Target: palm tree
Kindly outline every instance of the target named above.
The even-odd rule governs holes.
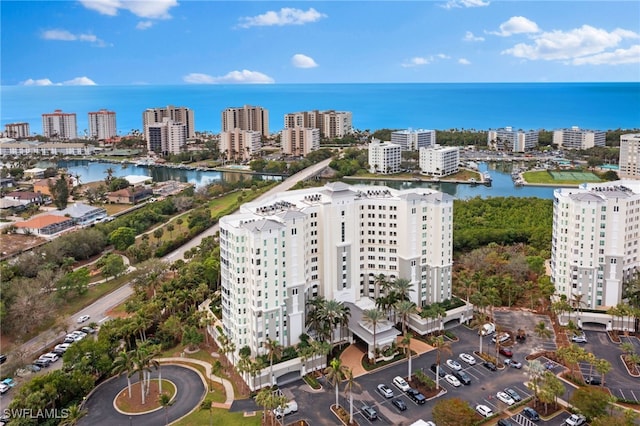
[[[264,388],[259,391],[255,398],[255,403],[263,407],[263,424],[266,423],[266,416],[268,411],[268,407],[273,403],[273,391],[269,388]]]
[[[279,359],[282,355],[283,348],[278,341],[272,339],[268,339],[262,344],[267,352],[267,356],[269,360],[270,366],[270,379],[271,385],[274,385],[273,380],[274,380],[273,373],[273,363],[274,359]]]
[[[377,325],[385,320],[385,314],[381,311],[377,309],[368,309],[363,311],[362,316],[362,321],[367,325],[372,327],[373,331],[373,364],[375,364],[377,356],[376,355],[377,348],[376,343],[376,333]]]
[[[605,374],[612,370],[612,364],[605,359],[597,359],[594,366],[595,366],[596,371],[601,374],[601,384],[599,384],[603,387],[605,383]]]
[[[531,360],[533,361],[529,361],[528,369],[529,373],[530,383],[528,386],[534,391],[534,396],[537,401],[538,397],[538,384],[540,379],[546,370],[540,361],[536,360]]]
[[[75,426],[81,418],[87,414],[87,410],[82,408],[77,404],[73,404],[67,408],[67,417],[60,422],[58,426]]]
[[[133,353],[122,350],[117,356],[114,361],[112,372],[118,375],[126,374],[127,378],[129,398],[131,398],[131,372],[133,371],[134,367]]]
[[[442,319],[446,316],[446,310],[442,305],[438,304],[433,304],[431,308],[432,310],[432,315],[434,315],[434,317],[438,319],[438,327],[440,331],[442,331],[444,327],[443,328],[443,323]]]
[[[547,328],[545,321],[541,321],[536,324],[536,325],[534,329],[535,334],[539,337],[542,338],[550,338],[552,334],[551,330]]]
[[[344,390],[349,396],[350,407],[349,416],[349,424],[353,424],[353,392],[354,388],[359,388],[362,386],[354,380],[353,371],[351,368],[347,368],[345,374],[345,385]]]
[[[326,342],[320,341],[312,341],[311,345],[313,349],[313,353],[316,355],[324,355],[324,361],[326,364],[328,355],[330,354],[332,349],[330,344]],[[315,372],[318,368],[317,365],[314,369]]]
[[[323,340],[323,322],[322,314],[326,301],[323,296],[320,296],[307,300],[306,304],[307,312],[305,324],[311,330],[315,331],[316,335],[319,340]]]
[[[141,400],[143,405],[145,405],[145,377],[147,373],[151,371],[150,367],[145,363],[145,359],[147,355],[145,350],[139,349],[134,352],[133,356],[133,360],[134,366],[133,370],[128,373],[128,378],[137,373],[138,375],[141,388]]]
[[[437,368],[436,375],[436,388],[440,389],[439,388],[439,376],[440,378],[439,372],[441,361],[442,353],[448,354],[452,354],[452,350],[450,342],[444,340],[443,336],[437,336],[434,340],[432,345],[436,350],[436,370]]]
[[[408,363],[408,380],[410,380],[412,375],[411,372],[412,371],[411,364],[412,360],[411,355],[411,350],[410,346],[413,335],[409,332],[410,333],[405,333],[401,342],[405,348],[405,352],[407,357]]]
[[[173,405],[174,402],[169,395],[165,393],[161,393],[158,398],[158,402],[160,406],[164,408],[165,412],[165,424],[168,425],[169,423],[168,414],[168,410],[171,405]]]
[[[586,306],[586,304],[583,300],[585,294],[579,293],[575,294],[572,294],[571,299],[571,304],[576,311],[576,317],[579,322],[580,311],[580,307],[582,306]]]
[[[374,286],[374,298],[377,299],[381,293],[381,289],[385,289],[388,284],[387,277],[383,274],[379,274],[379,275],[375,277]]]
[[[103,172],[108,176],[105,179],[106,184],[109,185],[113,179],[114,171],[114,169],[110,167]]]
[[[413,285],[408,279],[402,278],[398,278],[391,284],[391,292],[396,296],[397,300],[410,300],[410,294],[413,290]]]
[[[330,366],[325,369],[325,373],[329,382],[334,386],[335,390],[336,403],[335,404],[336,408],[339,407],[338,392],[340,383],[346,376],[347,367],[343,365],[342,366],[342,362],[339,358],[335,358],[330,361]]]
[[[406,331],[406,326],[410,315],[416,312],[416,306],[414,302],[407,300],[401,300],[396,303],[395,312],[399,315],[402,325],[402,329],[403,335]]]
[[[333,343],[335,339],[333,333],[336,325],[342,322],[342,317],[343,319],[345,309],[347,309],[342,302],[339,302],[335,300],[328,300],[324,305],[321,312],[321,318],[329,325],[330,329],[330,342]]]

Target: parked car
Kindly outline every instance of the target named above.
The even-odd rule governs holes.
[[[522,399],[522,398],[514,389],[510,388],[507,388],[503,391],[506,393],[510,396],[517,402],[521,401]]]
[[[585,416],[577,414],[572,414],[570,417],[565,420],[565,424],[569,426],[580,426],[586,423],[586,419]]]
[[[7,359],[7,355],[3,354],[0,354],[0,364],[3,364]]]
[[[585,379],[585,381],[586,383],[592,385],[597,386],[602,384],[600,377],[594,376],[590,376]]]
[[[377,418],[377,414],[376,410],[372,407],[367,405],[363,405],[365,406],[362,406],[361,410],[364,416],[369,420],[376,420]]]
[[[39,359],[45,359],[51,361],[52,363],[58,361],[59,357],[58,355],[52,352],[48,352],[50,353],[46,353],[40,356]]]
[[[448,383],[455,387],[457,387],[461,386],[461,384],[459,380],[454,376],[450,374],[446,374],[444,378]]]
[[[476,363],[476,362],[475,358],[471,355],[465,353],[461,353],[459,356],[459,358],[465,362],[470,365],[475,365]]]
[[[384,384],[379,384],[377,387],[378,392],[383,396],[386,398],[393,398],[394,394],[391,388]]]
[[[395,386],[402,391],[406,392],[410,389],[411,389],[409,385],[402,377],[398,376],[396,376],[392,381]]]
[[[83,326],[85,327],[80,328],[80,332],[81,331],[88,334],[94,334],[96,331],[97,330],[93,328],[88,326]]]
[[[509,359],[505,359],[504,364],[507,366],[514,368],[521,369],[522,367],[522,363],[516,360],[508,358]]]
[[[17,383],[16,382],[13,378],[5,378],[1,383],[2,383],[10,387],[14,387]]]
[[[505,348],[501,347],[498,352],[506,357],[510,357],[509,358],[513,356],[513,353],[511,349],[507,348]]]
[[[77,323],[82,323],[90,319],[90,316],[88,315],[83,315],[77,318]]]
[[[462,366],[456,361],[451,359],[447,359],[446,364],[453,370],[457,371],[462,370]]]
[[[500,426],[516,426],[515,424],[508,419],[499,419],[497,425]]]
[[[273,410],[274,413],[277,419],[279,419],[289,414],[294,413],[298,411],[298,406],[296,401],[288,401],[284,408],[280,407],[280,406]]]
[[[571,339],[573,341],[571,342],[580,343],[588,343],[586,336],[583,334],[581,335],[573,335]]]
[[[33,361],[33,365],[34,365],[40,368],[46,368],[50,366],[52,362],[50,360],[46,359],[39,358]]]
[[[497,368],[494,363],[488,361],[484,361],[482,364],[484,367],[492,371],[496,371],[497,369]]]
[[[70,343],[63,343],[55,346],[55,347],[52,351],[52,352],[57,354],[61,356],[61,355],[65,353],[71,345]]]
[[[75,337],[73,336],[67,335],[63,341],[63,343],[75,343],[76,341]]]
[[[497,335],[492,337],[492,343],[496,343],[497,337],[499,337],[499,341],[500,343],[504,343],[508,341],[512,337],[508,334],[510,333],[502,333],[504,334]]]
[[[438,373],[441,378],[445,376],[447,374],[441,366],[438,370],[437,365],[438,364],[433,364],[430,366],[430,370],[434,373],[438,372]]]
[[[488,406],[480,404],[475,408],[478,413],[484,417],[489,417],[493,415],[494,413]]]
[[[540,420],[539,413],[538,415],[537,411],[530,407],[524,407],[522,411],[522,414],[530,420],[535,422]]]
[[[452,373],[459,381],[465,385],[470,385],[471,383],[471,379],[469,375],[463,371],[457,371]]]
[[[504,392],[500,391],[496,393],[496,398],[501,401],[507,404],[507,405],[511,405],[515,404],[515,400],[509,395]]]
[[[0,394],[4,394],[10,390],[12,388],[4,383],[0,383]]]
[[[415,389],[411,388],[406,392],[410,399],[411,399],[416,403],[421,405],[426,403],[426,397],[421,393]]]
[[[392,404],[401,411],[405,411],[407,409],[407,405],[405,404],[403,400],[399,399],[394,399],[393,401],[392,399]]]

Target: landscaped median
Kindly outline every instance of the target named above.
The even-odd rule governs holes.
[[[162,384],[162,388],[160,391],[160,385],[159,380],[151,379],[148,385],[148,389],[145,393],[145,402],[142,401],[142,395],[141,382],[137,382],[131,385],[131,389],[125,388],[117,395],[114,401],[114,407],[120,412],[127,415],[140,415],[150,413],[163,408],[160,402],[160,395],[165,394],[169,398],[169,402],[175,398],[176,394],[176,387],[174,383],[165,379],[161,380]]]

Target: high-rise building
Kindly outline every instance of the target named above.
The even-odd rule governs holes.
[[[575,126],[569,129],[564,129],[554,130],[553,135],[553,143],[559,147],[565,149],[587,149],[598,146],[605,146],[606,140],[606,132],[602,131],[585,130]]]
[[[187,139],[195,138],[195,123],[193,110],[185,107],[175,107],[170,105],[164,108],[152,108],[148,109],[143,112],[143,132],[145,140],[149,141],[148,127],[153,124],[162,123],[165,117],[175,122],[184,124],[186,128],[186,135]]]
[[[89,130],[89,137],[98,140],[108,140],[116,136],[117,136],[116,117],[116,113],[105,109],[101,109],[96,112],[88,112]]]
[[[352,112],[328,110],[324,111],[314,110],[312,111],[305,111],[285,114],[284,119],[284,128],[286,129],[298,127],[313,128],[319,129],[321,138],[331,139],[344,137],[346,135],[352,133],[353,129],[352,122]]]
[[[488,146],[498,151],[515,152],[524,152],[533,149],[537,146],[539,137],[539,132],[535,130],[524,131],[522,130],[515,130],[511,127],[506,127],[500,129],[488,131]]]
[[[459,172],[460,154],[458,147],[448,147],[437,145],[425,148],[420,148],[419,153],[419,165],[422,173],[437,177],[447,176]]]
[[[48,113],[42,114],[42,127],[44,136],[52,139],[65,140],[77,139],[77,122],[75,113],[63,113],[62,110],[56,110],[52,113]]]
[[[156,154],[160,155],[177,154],[183,151],[186,146],[187,136],[187,128],[186,124],[179,122],[175,122],[170,119],[165,117],[161,123],[150,124],[147,129],[148,138],[147,141],[148,150]]]
[[[426,130],[420,129],[416,130],[408,129],[407,130],[395,131],[391,133],[391,142],[395,144],[400,145],[403,151],[415,151],[436,145],[436,130]]]
[[[619,177],[624,178],[631,178],[636,179],[640,178],[640,133],[634,134],[626,134],[620,136],[619,168]]]
[[[368,162],[371,173],[391,174],[400,172],[401,158],[401,146],[388,142],[383,142],[374,138],[373,141],[369,144],[368,155]]]
[[[18,123],[13,123],[5,124],[5,131],[4,133],[6,137],[18,140],[19,139],[24,139],[30,137],[30,127],[29,123],[23,122]]]
[[[242,204],[239,212],[220,219],[221,299],[223,332],[238,349],[248,345],[253,355],[265,353],[264,342],[271,338],[284,346],[298,344],[300,335],[306,332],[306,306],[308,301],[320,297],[348,304],[351,314],[348,330],[355,335],[372,334],[358,321],[364,309],[373,308],[380,289],[376,282],[382,274],[387,280],[406,279],[413,285],[408,298],[420,307],[451,298],[451,284],[453,223],[453,197],[426,188],[397,190],[382,186],[350,186],[340,181],[320,187],[278,193],[266,201]],[[395,341],[399,331],[391,327],[385,331],[381,326],[376,333],[378,348]],[[339,339],[338,333],[333,333],[333,339]]]
[[[231,107],[224,110],[221,115],[222,119],[222,132],[231,131],[235,129],[239,129],[247,131],[257,131],[264,137],[269,137],[269,117],[268,110],[258,106],[252,106],[246,105],[242,107]]]
[[[250,131],[236,128],[229,131],[225,131],[220,134],[220,152],[224,154],[227,160],[249,160],[251,156],[259,152],[261,148],[261,134],[257,131]]]
[[[287,155],[296,156],[305,156],[311,152],[320,148],[320,130],[316,128],[311,128],[296,127],[281,130],[281,142],[282,152]]]
[[[551,266],[551,278],[558,294],[566,295],[569,300],[580,296],[584,308],[612,307],[621,302],[624,282],[634,275],[640,265],[637,249],[640,238],[636,229],[632,224],[640,222],[640,212],[637,207],[640,203],[640,181],[621,180],[605,183],[583,184],[578,188],[563,188],[554,190]]]

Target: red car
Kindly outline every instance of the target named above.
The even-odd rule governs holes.
[[[499,353],[509,358],[513,356],[513,351],[508,348],[500,348]]]

